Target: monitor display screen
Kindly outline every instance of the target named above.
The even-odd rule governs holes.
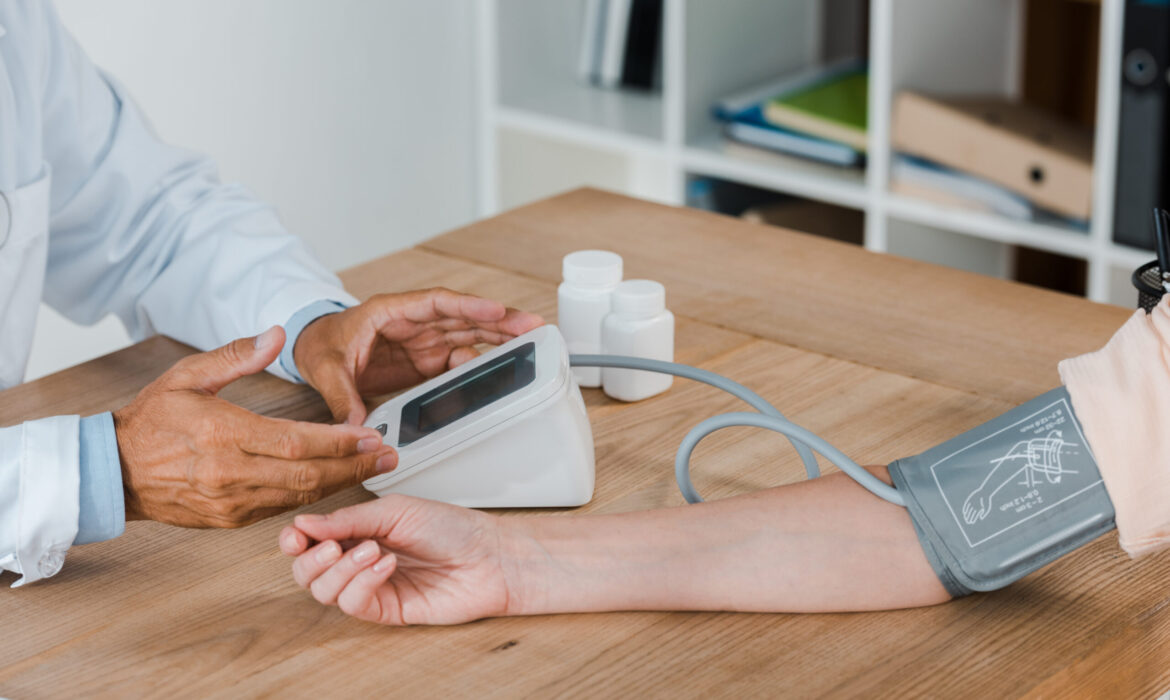
[[[527,343],[503,355],[415,398],[402,407],[398,446],[405,446],[481,409],[486,407],[531,383],[535,377],[535,343]]]

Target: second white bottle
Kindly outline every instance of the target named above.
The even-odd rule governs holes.
[[[673,361],[674,337],[674,316],[665,306],[665,288],[660,283],[648,280],[629,280],[619,284],[611,294],[611,312],[603,320],[601,337],[603,354],[623,355],[668,361]],[[638,401],[667,391],[674,381],[671,375],[634,370],[602,368],[602,390],[612,398],[624,401]]]

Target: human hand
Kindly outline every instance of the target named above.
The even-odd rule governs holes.
[[[258,337],[240,339],[212,351],[186,357],[141,391],[132,402],[113,414],[121,460],[127,519],[148,519],[188,527],[239,527],[290,508],[310,503],[329,493],[396,467],[397,456],[376,431],[358,426],[336,426],[262,417],[215,396],[222,388],[245,375],[260,372],[277,357],[284,343],[284,330],[276,326]]]
[[[438,288],[405,293],[377,295],[358,306],[320,318],[305,328],[297,339],[293,355],[300,375],[324,397],[336,420],[360,425],[366,418],[366,409],[361,397],[383,394],[408,387],[478,356],[474,346],[479,343],[500,344],[544,324],[538,315],[507,308],[496,301]]]
[[[339,606],[343,612],[360,619],[392,625],[427,624],[454,624],[516,612],[508,606],[516,591],[513,549],[515,540],[503,519],[481,512],[428,500],[393,494],[380,499],[341,509],[329,515],[297,515],[293,525],[283,529],[279,541],[282,552],[296,557],[292,567],[294,579],[323,604]]]

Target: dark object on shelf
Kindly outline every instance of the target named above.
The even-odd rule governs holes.
[[[1118,132],[1118,148],[1113,233],[1116,242],[1153,250],[1154,238],[1143,220],[1150,208],[1170,206],[1170,86],[1167,81],[1167,70],[1170,65],[1170,5],[1142,0],[1127,0],[1123,44],[1121,93]]]
[[[689,180],[687,192],[687,206],[737,217],[741,216],[748,209],[762,205],[770,204],[787,197],[774,191],[717,178],[697,176]]]
[[[1137,268],[1132,275],[1131,280],[1138,293],[1138,307],[1149,313],[1158,304],[1165,292],[1162,286],[1162,272],[1157,260],[1153,260]]]
[[[822,203],[812,200],[791,199],[749,208],[740,215],[745,220],[784,228],[856,245],[862,245],[864,237],[864,213],[859,210]]]
[[[627,87],[648,90],[654,89],[658,70],[663,13],[663,0],[633,0],[631,7],[626,39],[621,85]]]
[[[1013,277],[1016,281],[1083,297],[1087,290],[1087,262],[1084,260],[1024,246],[1015,246],[1012,252],[1013,258]]]
[[[1153,217],[1152,235],[1158,258],[1139,267],[1133,274],[1131,280],[1138,292],[1138,306],[1148,313],[1155,307],[1166,292],[1166,285],[1170,277],[1170,219],[1170,213],[1163,209],[1156,207],[1152,209]]]
[[[870,1],[866,0],[822,0],[820,4],[820,53],[819,60],[823,63],[829,63],[846,58],[853,58],[869,56]]]
[[[1086,128],[1094,128],[1096,121],[1097,89],[1101,10],[1100,3],[1063,0],[1025,0],[1023,49],[1022,99],[1025,103],[1061,116]]]
[[[1163,283],[1167,277],[1167,272],[1170,268],[1170,239],[1167,234],[1170,229],[1167,222],[1168,212],[1162,208],[1153,208],[1154,234],[1158,262],[1163,275]]]
[[[580,79],[603,88],[631,88],[644,91],[655,91],[660,88],[662,64],[661,36],[663,27],[664,7],[663,0],[585,0],[577,70]]]
[[[864,213],[858,210],[785,195],[774,191],[712,177],[694,176],[688,180],[687,206],[738,217],[758,223],[776,226],[858,245],[863,241]]]

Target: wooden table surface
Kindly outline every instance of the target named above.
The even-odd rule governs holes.
[[[486,620],[455,628],[387,628],[351,620],[297,589],[275,539],[291,513],[236,531],[195,531],[134,522],[118,540],[73,549],[61,575],[33,586],[0,593],[0,695],[12,697],[313,695],[681,697],[734,696],[1154,696],[1170,687],[1170,554],[1129,561],[1111,534],[1004,590],[926,609],[858,614],[622,613]],[[562,254],[591,246],[613,250],[625,258],[627,276],[662,280],[678,321],[676,359],[732,376],[766,396],[795,421],[828,438],[862,463],[882,463],[923,450],[1058,384],[1056,361],[1100,346],[1130,313],[1126,310],[701,212],[665,207],[592,190],[579,190],[500,215],[342,273],[347,287],[357,296],[439,285],[477,293],[553,317]],[[706,416],[738,407],[713,389],[679,380],[668,394],[629,406],[585,390],[597,446],[597,490],[586,512],[612,512],[683,504],[671,474],[674,449],[687,430]],[[0,394],[0,426],[62,412],[88,414],[118,407],[190,349],[167,339],[155,339]],[[709,438],[696,452],[695,485],[712,498],[799,480],[801,467],[782,437],[735,428]],[[230,386],[224,396],[267,415],[325,421],[328,412],[312,391],[259,375]],[[303,510],[323,512],[370,497],[356,487]]]

